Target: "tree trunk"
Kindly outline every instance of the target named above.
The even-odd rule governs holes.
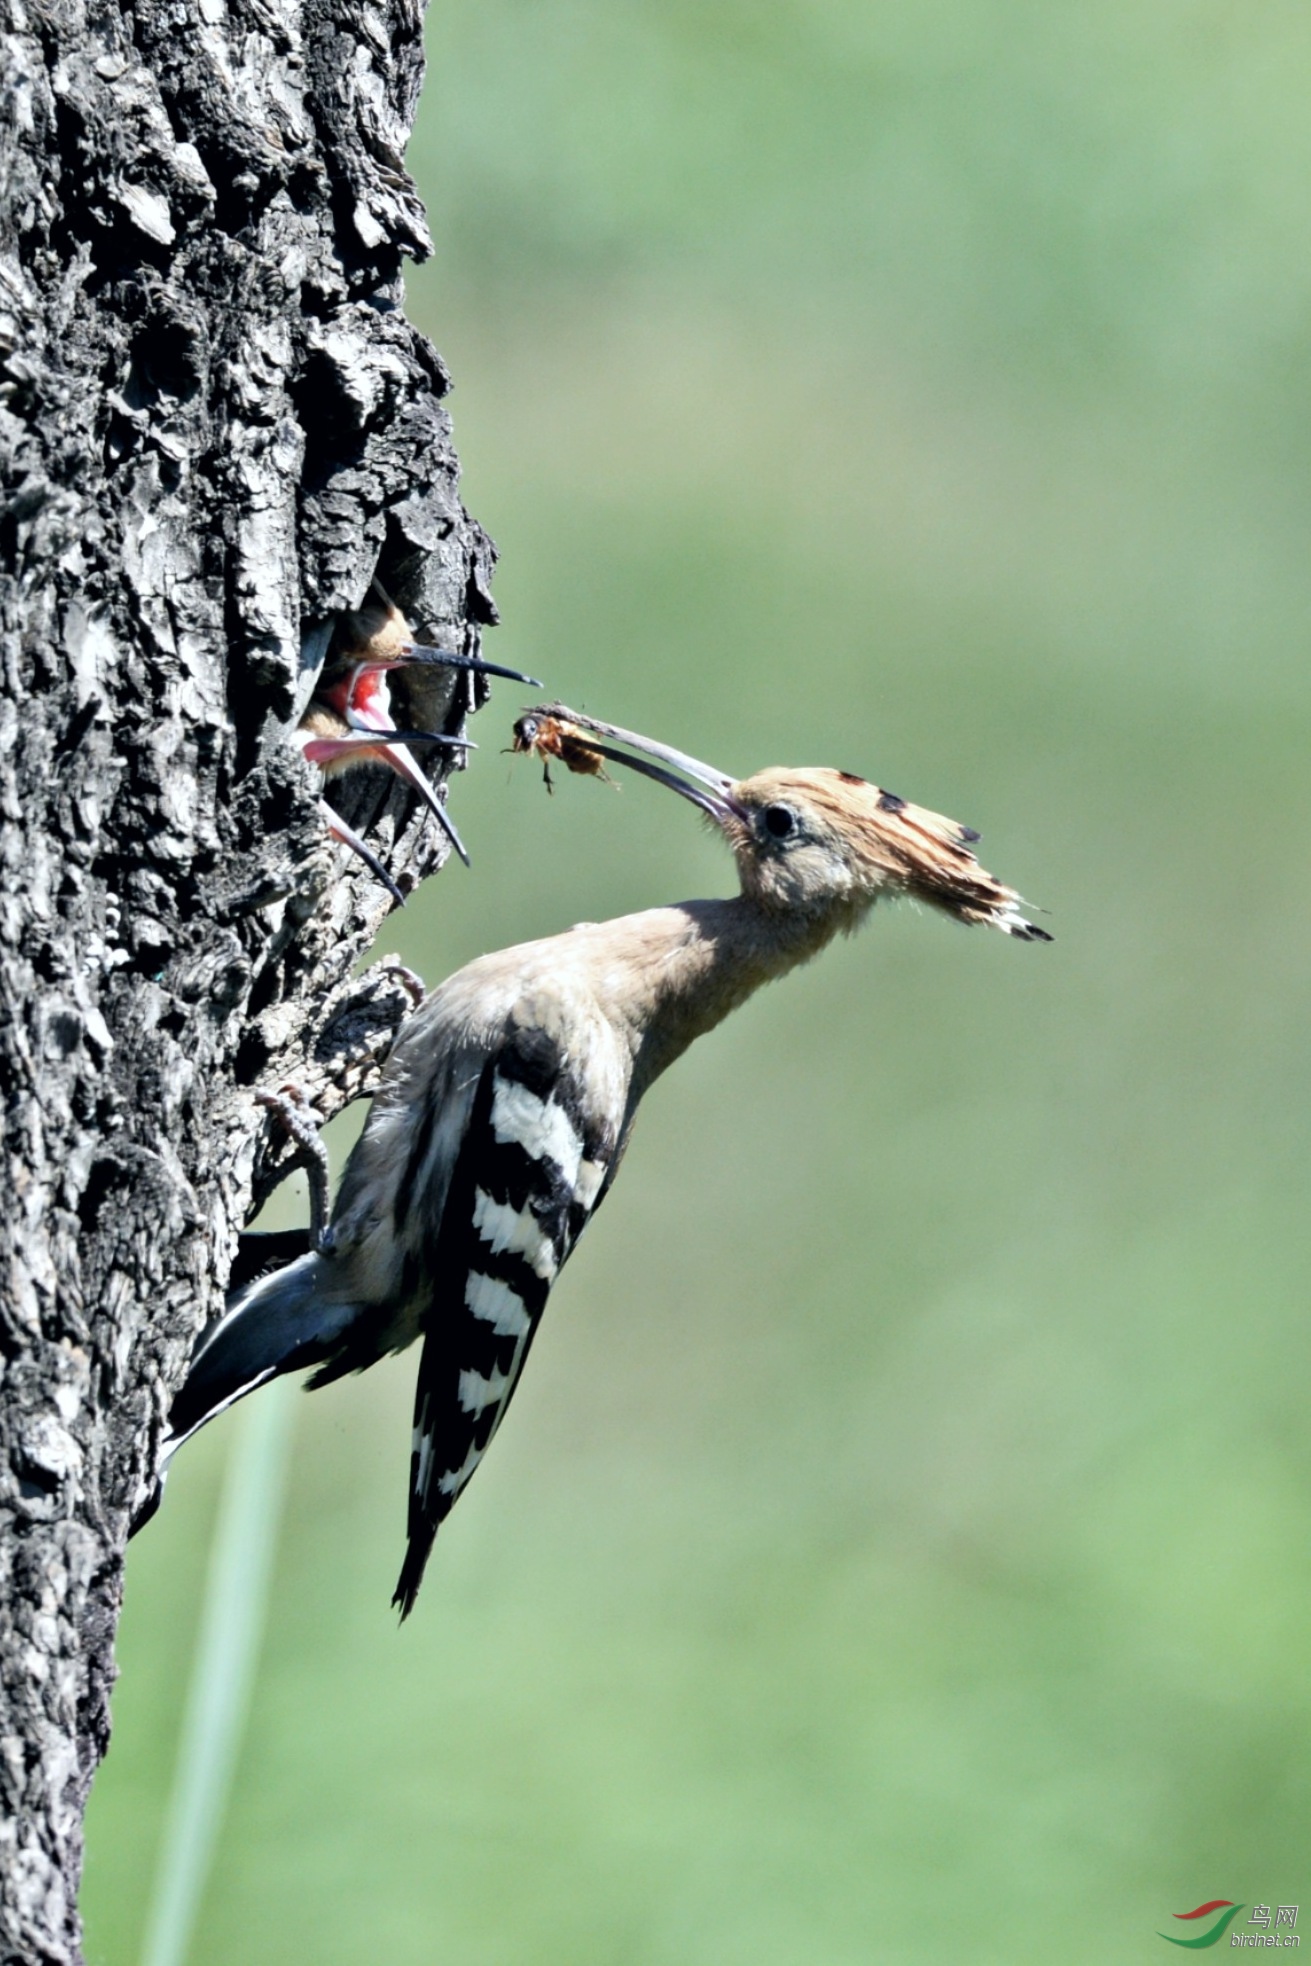
[[[316,775],[289,741],[339,612],[359,605],[375,574],[427,636],[468,651],[489,620],[490,545],[461,509],[440,359],[401,314],[400,256],[429,250],[423,211],[401,163],[421,75],[420,13],[410,0],[143,0],[85,10],[79,0],[7,0],[0,228],[0,416],[4,478],[0,714],[0,1041],[5,1205],[0,1214],[0,1957],[12,1962],[77,1960],[82,1808],[106,1740],[125,1535],[197,1332],[219,1310],[238,1231],[289,1159],[251,1091],[298,1080],[327,1116],[362,1091],[409,999],[386,973],[348,982],[387,904],[381,889],[324,834]],[[405,886],[439,864],[445,842],[406,794],[365,774],[346,811]],[[441,670],[412,695],[411,720],[423,728],[458,729],[468,685]]]

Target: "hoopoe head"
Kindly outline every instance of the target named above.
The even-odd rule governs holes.
[[[433,667],[505,678],[537,687],[535,679],[483,659],[417,642],[404,615],[376,581],[360,609],[341,615],[317,692],[345,717],[363,716],[390,721],[387,678],[396,672],[416,668]]]
[[[848,905],[858,913],[883,895],[910,894],[966,922],[992,925],[1022,940],[1049,940],[1050,936],[1023,917],[1021,897],[982,868],[971,849],[979,835],[949,818],[916,805],[853,774],[825,768],[771,768],[732,785],[723,798],[724,815],[718,821],[735,854],[743,891],[766,907],[800,911]]]
[[[967,923],[985,923],[1021,940],[1052,940],[1048,933],[1025,918],[1021,896],[984,870],[971,850],[976,832],[850,773],[824,768],[771,768],[739,781],[680,752],[552,704],[533,716],[556,737],[563,733],[588,751],[641,772],[696,804],[718,827],[735,853],[743,894],[767,911],[791,914],[849,912],[853,922],[882,895],[910,894]],[[588,769],[557,745],[550,751],[573,769]],[[610,748],[601,738],[614,739],[645,755],[635,756]]]

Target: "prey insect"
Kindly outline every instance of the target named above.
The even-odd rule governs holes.
[[[550,768],[552,760],[561,763],[572,773],[597,777],[612,785],[616,783],[605,769],[603,749],[590,740],[570,713],[566,714],[561,706],[548,706],[524,713],[514,724],[511,751],[516,754],[537,756],[543,763],[543,781],[550,794],[554,789]]]

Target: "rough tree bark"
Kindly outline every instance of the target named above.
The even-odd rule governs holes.
[[[251,1089],[298,1079],[327,1115],[369,1086],[361,1039],[381,1053],[408,1000],[385,974],[349,979],[387,904],[381,891],[324,836],[314,775],[288,742],[338,612],[359,604],[375,573],[423,629],[470,650],[490,608],[491,547],[461,507],[439,358],[401,313],[400,258],[429,249],[423,211],[402,164],[422,69],[418,0],[6,0],[0,211],[0,434],[4,568],[0,591],[0,1081],[4,1155],[0,1245],[0,1950],[5,1961],[75,1961],[82,1810],[105,1745],[126,1529],[197,1330],[219,1309],[237,1232],[284,1162]],[[348,810],[406,886],[439,864],[444,842],[403,793],[368,780]],[[467,687],[442,671],[411,706],[421,728],[458,728]]]

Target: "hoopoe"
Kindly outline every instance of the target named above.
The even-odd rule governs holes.
[[[557,754],[590,772],[589,750],[658,780],[704,812],[734,852],[741,891],[731,899],[693,900],[590,925],[476,959],[433,991],[402,1031],[342,1179],[330,1221],[309,1252],[239,1291],[200,1347],[172,1410],[164,1458],[211,1416],[274,1375],[312,1365],[315,1388],[423,1338],[416,1393],[406,1554],[394,1598],[404,1619],[413,1606],[437,1530],[478,1466],[509,1404],[555,1279],[616,1176],[643,1094],[681,1054],[763,984],[808,960],[887,895],[912,894],[966,923],[986,923],[1020,940],[1051,940],[1023,914],[1021,898],[982,869],[970,849],[976,834],[845,771],[772,768],[740,781],[654,742],[552,705],[537,714],[570,740]],[[646,755],[626,756],[604,737]]]
[[[456,852],[468,866],[469,856],[435,789],[407,754],[410,745],[433,744],[452,750],[467,751],[475,747],[467,741],[444,734],[397,730],[386,726],[367,730],[352,725],[324,699],[316,696],[309,705],[297,731],[297,741],[308,762],[318,765],[327,780],[364,764],[383,764],[414,786],[431,810],[437,815]],[[400,906],[406,897],[371,848],[324,799],[319,806],[329,834],[352,849]]]
[[[496,676],[538,687],[534,680],[515,670],[469,656],[415,642],[404,616],[376,582],[363,607],[342,617],[325,665],[296,736],[304,755],[330,778],[365,764],[382,764],[403,779],[423,800],[446,833],[456,853],[468,866],[469,856],[439,794],[411,756],[409,747],[429,743],[460,752],[475,748],[467,740],[439,733],[396,730],[389,677],[406,668],[436,666],[481,675]],[[322,808],[329,831],[356,852],[399,904],[405,897],[369,847],[325,801]]]

